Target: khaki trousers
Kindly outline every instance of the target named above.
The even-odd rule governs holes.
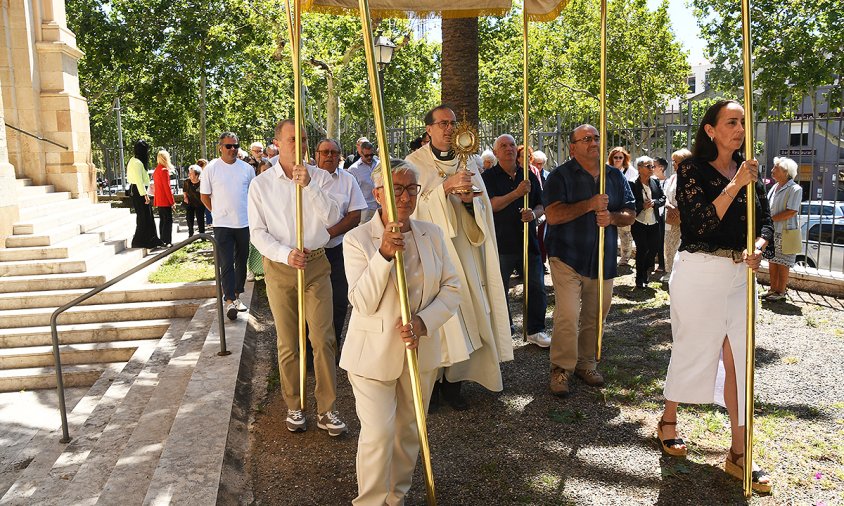
[[[419,450],[419,444],[411,386],[406,360],[400,378],[390,381],[380,381],[349,373],[349,378],[355,397],[357,414],[361,424],[356,461],[356,471],[358,483],[358,495],[351,503],[358,506],[402,505],[410,488]],[[438,369],[420,372],[420,383],[426,412]]]
[[[330,265],[324,254],[309,261],[305,270],[305,310],[308,327],[308,337],[313,348],[315,380],[315,391],[318,413],[334,410],[336,395],[336,343],[333,325],[332,292],[330,281]],[[283,396],[289,410],[300,410],[299,372],[298,312],[297,287],[297,270],[285,264],[272,261],[265,257],[263,262],[267,294],[276,327],[279,370]]]
[[[569,266],[558,258],[552,256],[549,260],[555,296],[555,303],[550,359],[551,365],[561,368],[570,373],[576,369],[596,369],[597,338],[598,280],[580,275]],[[612,298],[613,279],[604,280],[603,320],[606,320]]]

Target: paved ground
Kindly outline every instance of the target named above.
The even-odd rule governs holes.
[[[671,341],[667,294],[657,282],[644,291],[634,291],[632,276],[627,269],[617,283],[605,339],[604,359],[600,367],[609,382],[605,388],[593,389],[575,380],[573,395],[564,401],[548,394],[548,352],[514,338],[515,360],[502,365],[506,389],[497,395],[472,384],[465,391],[473,407],[464,413],[445,408],[429,417],[429,430],[439,504],[743,504],[740,485],[721,472],[729,434],[725,410],[715,406],[686,407],[680,411],[680,432],[689,442],[691,453],[686,461],[661,456],[654,435]],[[841,504],[844,500],[844,364],[844,301],[793,292],[789,301],[762,305],[757,330],[757,461],[770,471],[776,483],[774,494],[754,500],[762,504]],[[252,307],[264,377],[256,376],[249,460],[255,504],[344,504],[356,496],[355,449],[359,424],[354,414],[354,400],[345,373],[338,371],[338,407],[352,430],[348,436],[332,440],[319,429],[293,435],[283,428],[284,408],[274,367],[272,320],[258,284]],[[418,468],[408,504],[425,504],[425,486]],[[517,296],[512,303],[517,314],[521,309]]]

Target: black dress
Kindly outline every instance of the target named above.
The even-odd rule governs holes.
[[[145,197],[140,194],[136,185],[132,184],[129,189],[129,192],[136,215],[136,230],[132,240],[131,246],[134,248],[153,248],[165,245],[158,237],[151,206],[145,202]]]

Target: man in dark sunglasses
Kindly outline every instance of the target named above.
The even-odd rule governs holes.
[[[218,147],[220,158],[211,161],[203,171],[200,186],[200,197],[204,205],[213,214],[214,234],[220,248],[221,256],[221,282],[225,301],[227,318],[235,320],[239,312],[247,311],[247,306],[240,301],[239,296],[243,292],[246,279],[249,247],[249,226],[247,214],[247,195],[249,186],[256,173],[253,167],[237,157],[240,145],[236,134],[232,132],[224,132],[219,136]]]

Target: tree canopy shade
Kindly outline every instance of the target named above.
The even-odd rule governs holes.
[[[832,107],[841,107],[842,79],[844,71],[844,3],[840,0],[789,1],[778,0],[754,0],[751,4],[751,29],[754,75],[754,91],[759,94],[756,109],[757,113],[764,114],[774,108],[786,114],[798,107],[803,96],[815,97],[814,90],[825,85],[833,86],[827,98]],[[710,84],[720,90],[735,90],[742,82],[740,3],[730,0],[692,0],[702,35],[707,43],[707,54],[714,66],[710,74]]]
[[[623,128],[654,123],[656,114],[662,111],[668,98],[686,95],[685,77],[690,72],[684,51],[672,32],[665,0],[654,12],[648,9],[646,0],[611,0],[608,5],[608,120],[611,127]],[[532,117],[546,117],[558,113],[585,118],[596,117],[599,106],[600,36],[600,0],[575,0],[552,22],[531,24],[529,44],[530,58],[529,81],[531,113]],[[521,106],[521,15],[516,13],[502,18],[482,18],[480,26],[480,114],[485,118],[511,117],[519,113]]]

